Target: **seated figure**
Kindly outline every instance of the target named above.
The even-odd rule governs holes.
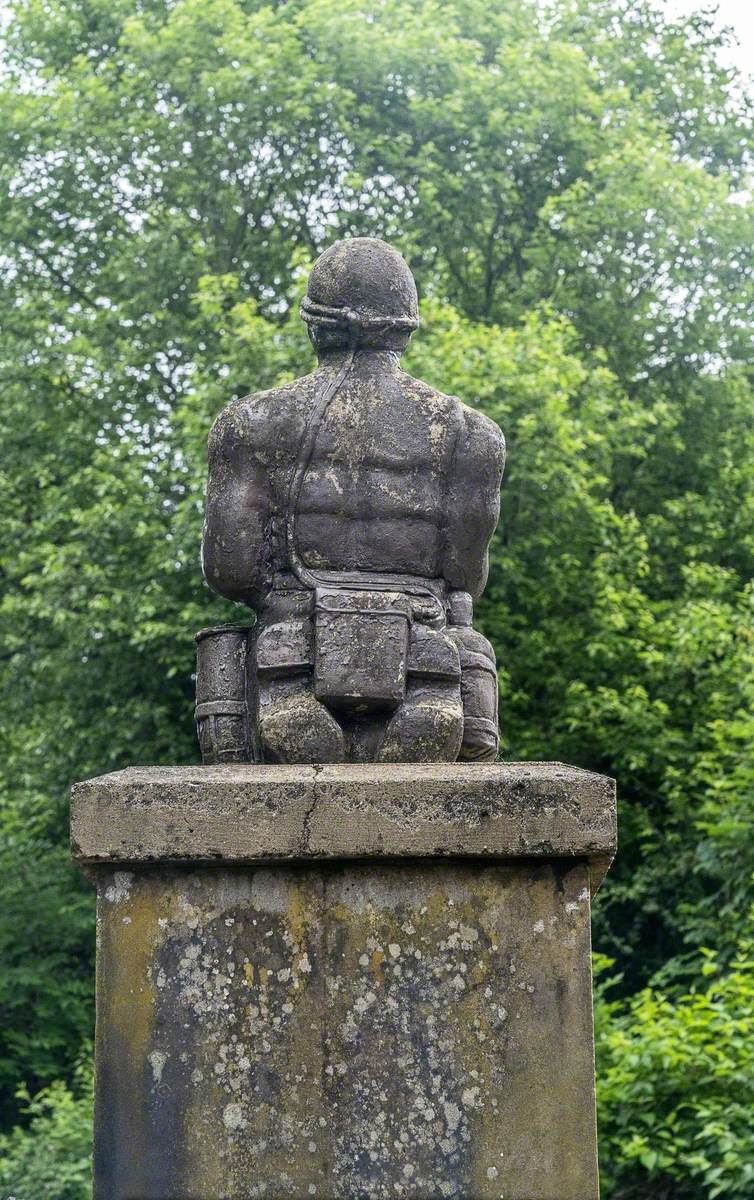
[[[255,624],[207,630],[198,635],[197,723],[204,762],[306,763],[485,760],[496,757],[498,741],[495,657],[491,646],[472,626],[472,604],[486,586],[488,544],[498,519],[505,444],[498,426],[481,414],[402,371],[399,359],[418,323],[416,284],[406,263],[396,251],[379,239],[355,238],[335,243],[315,263],[301,310],[319,361],[316,371],[291,383],[238,400],[222,411],[211,431],[203,561],[206,580],[217,592],[254,610]]]

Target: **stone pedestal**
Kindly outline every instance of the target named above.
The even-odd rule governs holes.
[[[547,1200],[598,1200],[590,959],[590,899],[616,847],[613,781],[559,764],[491,765],[137,768],[82,783],[73,791],[73,855],[90,871],[98,890],[97,1064],[95,1200],[244,1200],[277,1197]]]

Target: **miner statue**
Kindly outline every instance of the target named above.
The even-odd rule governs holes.
[[[472,607],[487,582],[488,544],[497,523],[504,452],[502,432],[487,417],[404,372],[399,360],[419,322],[416,286],[405,260],[381,239],[355,238],[336,242],[314,263],[301,311],[319,362],[312,374],[230,404],[217,418],[209,440],[209,472],[202,563],[210,587],[254,611],[256,622],[203,630],[198,636],[197,725],[204,763],[254,762],[289,763],[482,761],[496,758],[498,744],[495,652],[472,624]]]

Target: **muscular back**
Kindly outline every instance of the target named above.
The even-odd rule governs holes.
[[[325,412],[300,492],[295,540],[302,560],[310,569],[394,572],[445,578],[449,586],[480,594],[487,576],[487,544],[497,522],[505,445],[498,427],[468,407],[404,373],[391,352],[361,352]],[[203,553],[207,581],[219,592],[259,608],[277,573],[288,571],[285,523],[290,484],[319,390],[337,371],[342,360],[337,355],[312,374],[282,388],[252,396],[228,407],[219,417],[210,436],[210,468]]]

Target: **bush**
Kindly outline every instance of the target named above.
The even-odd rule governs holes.
[[[603,1189],[605,1200],[711,1200],[751,1200],[754,1189],[754,942],[744,940],[730,968],[721,972],[713,951],[703,950],[701,974],[710,980],[706,988],[673,997],[653,988],[645,988],[625,1005],[604,999],[609,983],[598,986],[597,1020],[598,1081]],[[602,958],[601,969],[611,961]]]
[[[0,1136],[0,1200],[91,1200],[91,1164],[93,1071],[89,1061],[82,1060],[75,1072],[72,1088],[60,1080],[38,1092],[33,1099],[24,1088],[18,1094],[28,1126],[14,1128],[11,1133]]]

